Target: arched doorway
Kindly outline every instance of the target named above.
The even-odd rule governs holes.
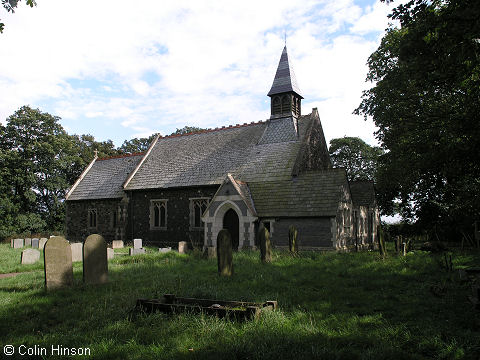
[[[239,219],[237,214],[234,209],[229,209],[225,214],[223,220],[223,228],[228,230],[231,236],[232,240],[232,246],[233,250],[238,250],[239,244]]]

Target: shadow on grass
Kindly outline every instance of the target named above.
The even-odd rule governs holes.
[[[234,276],[230,278],[219,277],[216,272],[216,260],[206,260],[172,253],[119,258],[109,262],[109,284],[85,287],[82,282],[81,264],[74,267],[74,287],[45,292],[43,278],[37,273],[0,281],[1,318],[0,335],[3,344],[51,347],[60,344],[64,347],[89,347],[94,359],[204,358],[255,359],[304,358],[378,358],[471,357],[478,351],[479,327],[466,303],[466,287],[450,281],[445,297],[436,297],[429,292],[430,284],[445,280],[445,274],[439,272],[434,260],[423,254],[410,258],[381,260],[374,254],[306,254],[300,259],[277,253],[272,264],[261,264],[256,253],[242,252],[234,254]],[[180,296],[232,300],[257,301],[278,300],[280,311],[264,314],[259,321],[237,322],[200,315],[186,314],[172,315],[158,314],[148,315],[136,314],[133,309],[137,298],[160,298],[165,293],[173,293]]]

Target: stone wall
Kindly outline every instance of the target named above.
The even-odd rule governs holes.
[[[186,241],[190,244],[190,237],[196,246],[202,247],[204,240],[204,233],[203,229],[195,230],[190,230],[190,198],[208,197],[210,200],[218,189],[218,185],[193,188],[183,188],[134,191],[129,193],[130,203],[129,213],[130,217],[127,228],[127,238],[142,238],[145,244],[153,244],[164,247],[168,246],[177,247],[179,241]],[[150,208],[151,200],[159,200],[162,199],[167,200],[167,224],[166,229],[150,229]]]

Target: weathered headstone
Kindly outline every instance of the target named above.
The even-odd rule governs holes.
[[[217,257],[218,273],[223,276],[231,276],[233,273],[233,261],[232,246],[232,242],[230,234],[227,229],[222,229],[219,233],[217,237]]]
[[[142,247],[142,239],[134,239],[133,242],[134,247],[132,248],[137,249],[141,249]]]
[[[178,244],[178,251],[180,254],[184,254],[186,253],[188,249],[188,245],[186,241],[180,241]]]
[[[72,262],[79,262],[83,260],[83,243],[71,243],[70,246],[71,246],[72,258]]]
[[[70,245],[66,239],[59,236],[54,237],[49,239],[45,245],[44,250],[44,261],[45,283],[47,289],[52,289],[72,285],[73,281],[72,255]]]
[[[132,256],[134,255],[145,254],[146,252],[147,251],[143,248],[136,249],[134,248],[130,248],[129,251],[129,255]]]
[[[215,247],[214,247],[209,246],[204,249],[204,257],[208,258],[209,259],[216,258],[217,256],[217,252]]]
[[[35,249],[27,249],[22,251],[21,260],[21,264],[33,264],[37,262],[40,258],[40,251],[39,251]]]
[[[30,238],[25,238],[24,242],[24,246],[27,247],[31,247],[32,243],[32,239]]]
[[[123,248],[124,246],[123,240],[113,240],[112,244],[112,248],[115,249],[119,248]]]
[[[262,262],[268,263],[272,261],[271,254],[271,245],[269,237],[269,232],[267,228],[266,228],[262,225],[259,229],[258,234],[258,238],[260,247],[261,257]]]
[[[167,247],[165,248],[159,248],[159,252],[162,253],[167,253],[171,251],[171,247]]]
[[[114,249],[112,248],[107,248],[107,260],[113,259],[114,257]]]
[[[47,238],[41,238],[39,241],[39,249],[43,249],[45,245],[48,240]]]
[[[289,248],[290,252],[296,253],[297,251],[297,240],[298,232],[295,226],[293,225],[292,224],[289,228]]]
[[[32,238],[32,248],[39,248],[39,239],[37,238]]]
[[[24,246],[24,239],[16,238],[18,239],[13,239],[13,248],[23,248]]]
[[[108,273],[107,250],[106,242],[102,236],[97,234],[93,234],[88,236],[83,245],[83,279],[86,284],[97,284],[106,283],[108,280]]]

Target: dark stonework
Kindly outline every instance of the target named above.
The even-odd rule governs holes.
[[[332,238],[334,235],[331,230],[331,218],[327,217],[322,218],[303,218],[277,219],[273,225],[273,231],[271,237],[271,241],[274,246],[285,247],[289,247],[289,229],[293,224],[298,232],[298,239],[302,248],[333,248]]]
[[[127,233],[127,239],[135,237],[142,238],[145,244],[152,244],[163,247],[170,246],[176,248],[180,241],[185,241],[190,242],[190,238],[196,246],[202,246],[204,241],[204,229],[193,230],[189,230],[190,224],[190,198],[207,197],[211,199],[218,188],[218,184],[213,186],[193,188],[181,188],[146,191],[148,190],[130,192],[130,214],[132,214],[128,222]],[[150,229],[150,201],[156,199],[167,199],[167,226],[166,230],[162,230]]]
[[[106,243],[103,237],[97,234],[94,234],[87,237],[83,247],[83,279],[86,284],[97,284],[106,283],[108,280],[108,272],[107,249]]]
[[[217,257],[218,273],[223,276],[231,276],[233,273],[233,264],[232,241],[229,233],[227,229],[223,229],[218,233],[217,240]]]
[[[262,262],[268,263],[272,261],[271,254],[271,245],[270,241],[269,232],[264,226],[261,226],[258,233],[261,257]]]

